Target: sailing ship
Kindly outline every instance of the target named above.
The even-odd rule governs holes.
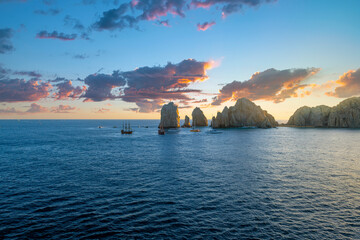
[[[121,134],[132,134],[133,132],[131,128],[130,123],[125,123],[127,122],[123,123],[123,129],[121,130]]]
[[[192,132],[200,132],[200,129],[195,129],[196,123],[196,121],[193,121],[193,125],[191,130],[189,131]]]

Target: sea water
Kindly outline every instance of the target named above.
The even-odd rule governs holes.
[[[193,133],[186,129],[169,131],[163,136],[157,134],[158,120],[135,120],[129,121],[134,131],[132,135],[121,135],[122,120],[2,120],[0,124],[0,238],[105,239],[259,239],[360,239],[360,130],[350,129],[281,128],[267,129],[223,129],[221,134],[210,134],[210,128],[200,128],[201,132]]]

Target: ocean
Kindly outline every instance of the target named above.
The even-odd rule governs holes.
[[[157,135],[158,120],[130,120],[134,135],[120,135],[122,120],[0,120],[0,239],[24,238],[33,239],[45,238],[50,239],[360,239],[360,130],[350,129],[289,128],[283,127],[271,129],[222,129],[220,134],[211,134],[208,127],[201,128],[200,133],[191,133],[188,129],[170,130],[163,136]]]

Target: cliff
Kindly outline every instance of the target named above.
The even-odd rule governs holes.
[[[243,127],[250,127],[252,126],[260,128],[269,128],[276,127],[278,124],[272,115],[263,110],[258,106],[246,98],[242,98],[237,100],[236,105],[229,108],[225,107],[222,112],[223,113],[218,112],[216,117],[213,116],[211,126],[214,128],[220,128]]]
[[[180,118],[178,110],[178,106],[176,105],[172,102],[169,103],[164,105],[161,110],[161,121],[159,125],[159,127],[161,126],[164,128],[179,128],[180,126]]]
[[[315,107],[309,107],[305,106],[298,109],[290,118],[287,124],[287,125],[302,126],[324,127],[328,126],[328,119],[330,114],[331,108],[327,106],[323,105]]]
[[[200,108],[197,107],[193,110],[192,115],[192,121],[193,119],[192,125],[195,126],[208,126],[208,121],[204,114]]]
[[[323,105],[311,108],[306,106],[298,109],[290,118],[287,125],[303,127],[307,126],[316,127],[322,127],[345,128],[360,128],[360,97],[354,97],[345,100],[340,103],[336,106],[331,108]]]
[[[360,128],[360,97],[354,97],[345,100],[338,104],[337,106],[333,107],[329,116],[328,122],[328,126],[330,127],[351,128]]]

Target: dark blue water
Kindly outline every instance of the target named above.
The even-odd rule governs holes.
[[[121,136],[119,128],[111,128],[115,125],[121,126],[121,121],[79,120],[35,121],[0,121],[0,238],[46,238],[61,239],[72,238],[81,239],[102,238],[202,239],[360,239],[360,131],[344,129],[302,129],[296,128],[260,129],[240,129],[224,130],[222,134],[210,134],[207,127],[199,133],[190,133],[188,128],[169,132],[164,136],[157,135],[157,121],[131,121],[135,131],[132,136]],[[101,130],[98,125],[105,126]]]

